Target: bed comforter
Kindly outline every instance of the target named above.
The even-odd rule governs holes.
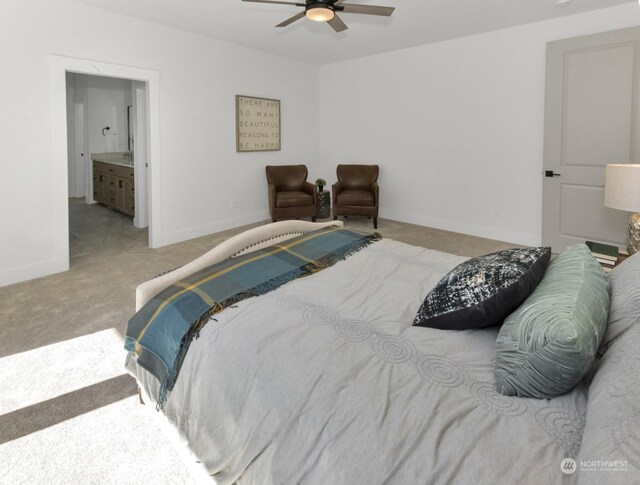
[[[494,353],[497,330],[447,331],[411,326],[415,313],[427,293],[447,272],[465,258],[384,239],[326,270],[286,285],[266,295],[246,300],[216,315],[217,322],[209,322],[191,346],[175,386],[163,410],[218,483],[298,484],[325,484],[572,483],[576,477],[560,472],[561,460],[578,455],[587,405],[586,389],[581,384],[571,392],[551,401],[500,396],[495,390]],[[138,366],[130,353],[127,366],[149,395],[157,395],[157,381]]]

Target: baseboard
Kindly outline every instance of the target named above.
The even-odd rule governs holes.
[[[495,228],[452,220],[440,219],[407,212],[391,211],[381,211],[380,217],[398,221],[454,232],[521,245],[530,246],[536,246],[540,245],[540,235],[524,233]]]
[[[68,259],[61,260],[59,259],[50,259],[7,269],[0,271],[0,287],[6,286],[37,278],[69,270],[69,263]]]
[[[154,244],[155,248],[182,242],[196,238],[209,235],[229,229],[266,220],[270,220],[270,216],[268,211],[250,214],[205,225],[173,232],[168,234],[163,234],[158,237]]]

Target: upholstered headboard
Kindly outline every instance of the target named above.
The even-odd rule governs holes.
[[[205,254],[191,262],[171,272],[141,284],[136,289],[136,312],[155,295],[172,284],[194,273],[223,260],[244,254],[311,232],[327,227],[343,227],[343,221],[333,221],[322,223],[315,223],[294,220],[277,222],[254,228],[239,234],[223,242]]]

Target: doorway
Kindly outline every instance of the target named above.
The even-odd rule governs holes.
[[[148,223],[146,197],[147,176],[146,163],[146,124],[145,113],[146,83],[125,79],[67,72],[66,76],[70,241],[71,262],[77,256],[93,251],[99,253],[107,247],[112,251],[119,246],[124,250],[138,247],[129,248],[130,244],[144,239],[146,245]]]
[[[69,195],[84,197],[89,203],[95,200],[93,190],[94,175],[87,129],[87,106],[70,109],[67,99],[69,88],[67,81],[68,74],[127,80],[131,82],[130,95],[132,110],[131,132],[134,138],[133,155],[135,173],[135,181],[138,185],[135,196],[139,216],[135,221],[137,225],[148,226],[148,245],[153,248],[161,245],[159,238],[161,208],[158,190],[153,190],[160,186],[158,98],[159,75],[157,71],[53,55],[52,59],[53,121],[53,153],[55,172],[54,186],[55,190],[54,207],[56,226],[56,234],[54,247],[56,264],[53,272],[69,270]],[[71,131],[67,124],[69,114],[79,121]],[[76,162],[80,158],[80,163],[70,170],[69,161]],[[134,143],[137,134],[138,143]],[[126,129],[124,122],[121,128]]]

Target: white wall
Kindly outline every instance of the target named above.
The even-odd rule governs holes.
[[[269,163],[312,163],[317,151],[318,111],[317,86],[319,69],[310,65],[86,7],[64,0],[3,0],[0,10],[0,62],[3,88],[0,92],[0,134],[0,160],[3,176],[12,181],[0,193],[0,205],[3,209],[0,233],[0,286],[45,274],[54,255],[51,242],[54,238],[53,205],[55,188],[52,182],[52,97],[51,54],[108,62],[158,71],[160,78],[160,159],[162,211],[161,231],[157,243],[167,244],[268,218],[264,166]],[[281,99],[283,143],[281,152],[241,154],[235,152],[235,94],[254,95]],[[240,207],[230,210],[228,201],[237,198]]]
[[[553,40],[640,25],[640,10],[636,2],[617,7],[325,66],[320,68],[320,135],[319,174],[331,183],[335,180],[335,165],[340,162],[380,163],[381,217],[525,244],[540,244],[546,42]]]
[[[128,80],[98,76],[76,75],[76,77],[85,77],[87,94],[87,122],[89,149],[89,153],[106,153],[127,151],[127,108],[132,102],[132,82]],[[102,129],[107,126],[111,129],[102,134]]]
[[[311,179],[322,177],[333,183],[337,162],[379,162],[381,166],[381,216],[522,243],[538,243],[540,239],[545,49],[546,41],[639,25],[640,11],[635,3],[551,21],[321,67],[317,67],[79,5],[65,0],[3,0],[0,10],[0,65],[4,88],[0,92],[0,163],[3,176],[12,181],[0,191],[0,205],[3,209],[0,231],[0,286],[45,274],[52,258],[55,229],[53,221],[52,102],[51,53],[154,70],[160,75],[160,154],[162,217],[157,244],[167,244],[267,218],[264,166],[269,163],[308,163]],[[238,93],[282,100],[282,152],[236,154],[234,97]],[[229,209],[231,198],[240,200],[238,209]]]

